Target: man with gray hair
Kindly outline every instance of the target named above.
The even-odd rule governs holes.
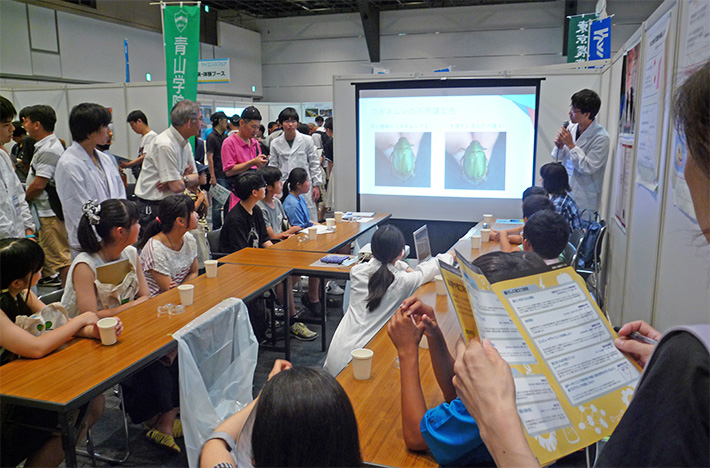
[[[192,148],[189,141],[190,137],[199,135],[201,127],[202,115],[199,103],[188,100],[183,100],[175,104],[170,113],[171,126],[157,136],[145,158],[135,191],[140,212],[140,222],[142,229],[157,216],[158,206],[161,200],[169,195],[183,193],[186,187],[199,185],[199,176],[196,169]]]

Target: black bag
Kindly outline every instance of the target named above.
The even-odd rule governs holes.
[[[600,217],[597,211],[587,213],[589,210],[584,210],[580,216],[582,227],[585,233],[579,248],[578,263],[575,268],[593,269],[594,265],[596,245],[603,228],[606,224]],[[585,212],[587,214],[585,219]]]
[[[45,190],[48,196],[49,205],[54,212],[56,216],[59,220],[63,222],[64,218],[61,201],[59,198],[56,187],[54,184],[54,180],[50,180],[45,187]]]

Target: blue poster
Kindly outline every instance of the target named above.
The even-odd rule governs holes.
[[[590,31],[589,52],[588,61],[597,60],[609,59],[611,51],[611,16],[595,21],[591,24]]]

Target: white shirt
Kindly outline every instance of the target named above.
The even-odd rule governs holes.
[[[34,151],[27,179],[27,187],[34,181],[35,177],[42,177],[50,180],[48,183],[54,184],[54,176],[59,159],[65,150],[55,133],[47,136],[35,144]],[[49,198],[46,190],[41,190],[43,191],[30,202],[37,210],[38,217],[49,217],[56,216],[49,203]]]
[[[25,237],[25,229],[30,229],[35,230],[35,226],[30,213],[28,204],[25,200],[25,192],[12,164],[10,158],[4,150],[0,148],[0,238],[21,238]]]
[[[395,265],[388,265],[388,269],[395,275],[395,279],[388,288],[379,306],[371,313],[366,306],[366,298],[369,294],[368,287],[368,282],[370,278],[380,267],[382,263],[374,258],[367,263],[354,266],[351,270],[350,275],[351,285],[349,307],[333,335],[324,366],[325,371],[335,377],[351,360],[351,351],[365,346],[386,323],[397,309],[403,300],[412,295],[419,286],[432,280],[439,270],[437,260],[450,264],[454,261],[450,254],[440,254],[433,258],[420,264],[411,272],[406,272],[407,264],[398,260]]]
[[[586,130],[580,135],[579,140],[576,139],[578,124],[572,124],[568,128],[576,147],[571,150],[565,146],[560,149],[553,147],[552,156],[564,164],[570,174],[571,195],[578,207],[580,213],[584,210],[598,211],[606,164],[609,153],[610,141],[608,133],[595,119]]]
[[[306,170],[312,183],[312,187],[321,187],[324,183],[320,162],[315,145],[311,137],[297,131],[291,147],[287,142],[284,133],[273,140],[270,147],[269,166],[278,167],[282,173],[281,181],[286,181],[291,171],[295,168],[299,167]]]
[[[192,150],[189,140],[183,138],[176,128],[172,126],[159,134],[153,141],[145,157],[135,190],[136,196],[145,200],[159,201],[174,193],[170,190],[160,191],[157,187],[158,182],[165,183],[182,180],[186,168],[191,165],[193,169],[192,173],[196,173],[196,167]]]
[[[138,157],[139,157],[144,153],[148,153],[153,142],[158,135],[155,131],[151,130],[149,132],[142,136],[140,144],[139,152]]]
[[[61,201],[69,242],[74,254],[80,250],[80,246],[77,236],[77,228],[82,215],[82,208],[84,203],[89,200],[96,200],[100,203],[107,199],[126,199],[125,188],[119,174],[119,170],[115,158],[95,149],[94,154],[101,168],[97,167],[89,155],[79,143],[74,141],[72,145],[64,151],[58,162],[55,174],[55,178],[58,194]]]

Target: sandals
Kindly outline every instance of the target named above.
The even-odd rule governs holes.
[[[146,433],[146,437],[155,444],[160,446],[171,450],[177,453],[181,453],[181,448],[177,445],[173,436],[165,434],[161,432],[156,429],[152,429]]]
[[[178,438],[183,437],[183,429],[180,418],[175,418],[173,422],[172,429],[173,436],[174,438]]]

